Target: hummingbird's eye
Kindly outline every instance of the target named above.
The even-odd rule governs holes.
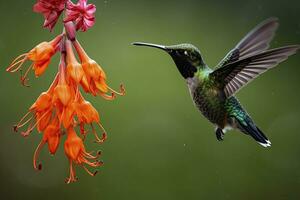
[[[184,51],[184,53],[187,57],[189,55],[187,51]]]

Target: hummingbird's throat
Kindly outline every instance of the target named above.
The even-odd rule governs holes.
[[[178,59],[178,57],[174,57],[172,56],[175,63],[180,73],[185,79],[189,78],[193,78],[195,74],[197,71],[197,67],[196,67],[189,62],[185,60],[181,59]]]

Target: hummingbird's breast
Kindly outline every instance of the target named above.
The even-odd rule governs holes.
[[[215,86],[214,88],[214,84],[209,82],[210,81],[200,81],[198,78],[194,77],[195,78],[191,78],[187,79],[187,82],[190,93],[194,103],[196,106],[207,119],[214,124],[216,124],[221,127],[226,125],[225,119],[226,121],[225,99],[220,92]]]

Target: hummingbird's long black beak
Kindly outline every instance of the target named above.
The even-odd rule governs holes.
[[[166,46],[154,44],[148,43],[139,42],[136,42],[132,43],[133,45],[140,46],[145,46],[152,47],[164,50],[164,51],[168,51],[168,48]]]

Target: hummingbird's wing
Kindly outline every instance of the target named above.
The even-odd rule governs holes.
[[[230,97],[234,94],[244,86],[264,72],[280,63],[288,58],[288,56],[295,54],[300,47],[300,45],[292,45],[289,46],[268,50],[253,56],[240,60],[235,61],[215,70],[215,71],[210,74],[210,78],[215,81],[216,85],[225,93],[226,97]]]
[[[269,48],[269,44],[271,40],[272,40],[276,30],[277,30],[279,24],[277,18],[269,18],[258,25],[243,38],[235,47],[235,48],[230,51],[217,66],[216,68],[220,68],[232,62],[246,58],[264,51]]]

